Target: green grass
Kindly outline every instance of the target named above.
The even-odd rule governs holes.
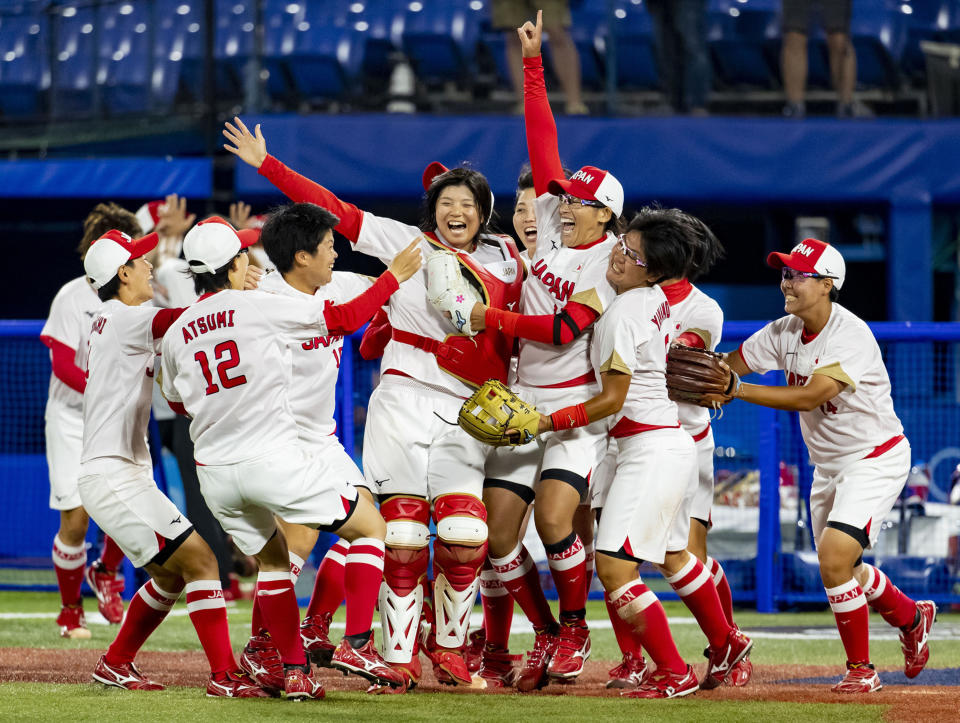
[[[498,696],[425,693],[406,696],[368,696],[363,693],[334,693],[325,702],[303,702],[296,704],[280,700],[249,700],[237,701],[199,697],[197,689],[173,688],[162,692],[134,694],[92,685],[15,684],[0,684],[0,719],[36,720],[41,704],[43,721],[77,721],[94,719],[192,721],[235,723],[239,715],[246,720],[290,720],[313,716],[336,717],[365,723],[411,721],[503,721],[507,723],[528,720],[576,721],[595,720],[655,720],[663,723],[703,721],[707,723],[730,720],[767,721],[771,720],[822,721],[836,716],[836,705],[765,702],[704,701],[694,698],[671,701],[625,701],[614,698],[580,698],[568,696]],[[843,708],[843,722],[880,722],[885,705],[848,705]]]

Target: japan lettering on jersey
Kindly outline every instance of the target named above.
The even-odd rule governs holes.
[[[574,248],[564,247],[560,240],[559,202],[556,196],[544,193],[536,201],[538,240],[529,275],[523,287],[521,310],[524,315],[554,315],[564,309],[568,302],[578,302],[603,315],[616,293],[605,278],[611,252],[616,242],[614,235],[608,232],[602,240]],[[521,339],[518,372],[521,383],[531,386],[547,386],[560,385],[591,376],[589,349],[593,331],[589,329],[567,345],[559,346]]]
[[[87,383],[83,399],[83,440],[81,463],[104,457],[118,457],[135,464],[148,465],[152,462],[146,439],[154,374],[154,361],[159,342],[153,338],[153,321],[159,310],[151,306],[128,306],[115,298],[104,303],[92,321],[87,347]]]
[[[451,333],[451,323],[427,301],[425,265],[391,296],[388,306],[388,316],[393,329],[407,332],[443,342]],[[393,369],[421,382],[461,397],[469,396],[474,390],[472,386],[440,367],[435,355],[405,343],[391,340],[385,349],[381,366],[384,371]],[[356,250],[376,257],[387,263],[416,237],[424,235],[417,227],[364,212],[358,239],[355,245]],[[479,243],[474,251],[468,255],[472,262],[490,272],[493,280],[510,286],[522,273],[520,261],[514,258],[502,237],[490,237],[490,243]],[[421,249],[424,260],[436,249],[430,240],[424,239]],[[443,243],[443,237],[435,232],[436,239]]]
[[[689,332],[694,333],[704,340],[705,349],[715,351],[721,339],[723,322],[723,312],[717,302],[702,291],[688,282],[679,282],[684,284],[685,295],[679,299],[674,298],[672,294],[668,294],[671,310],[671,342],[682,334]],[[681,424],[687,432],[694,436],[704,433],[710,422],[710,409],[687,403],[678,403]]]
[[[50,312],[41,332],[41,336],[50,337],[76,351],[75,364],[82,369],[86,366],[86,349],[91,322],[102,305],[96,291],[90,286],[85,277],[78,277],[65,284],[58,292],[51,305]],[[82,414],[82,403],[83,395],[62,382],[56,375],[51,374],[49,386],[48,405],[54,405],[73,410],[78,419]]]
[[[654,429],[679,426],[677,405],[668,398],[665,379],[667,349],[670,341],[671,308],[660,286],[634,288],[617,296],[596,323],[590,354],[591,363],[599,381],[601,373],[613,371],[632,375],[626,399],[621,409],[613,419],[611,436],[618,437]]]
[[[889,379],[878,344],[866,323],[837,303],[833,303],[827,325],[813,338],[803,342],[803,321],[795,316],[785,316],[765,326],[741,345],[740,354],[751,371],[761,373],[782,369],[790,386],[805,386],[813,375],[822,374],[845,384],[842,392],[816,409],[800,413],[801,431],[812,461],[828,475],[836,474],[852,461],[862,458],[904,430],[894,410]]]
[[[198,463],[216,465],[241,462],[297,442],[298,434],[289,398],[299,390],[290,389],[291,369],[290,344],[307,342],[327,335],[323,314],[325,300],[318,298],[296,299],[260,290],[252,291],[224,290],[201,298],[183,314],[166,333],[162,349],[163,393],[168,400],[182,403],[192,418],[190,430]]]
[[[289,346],[292,362],[291,392],[290,401],[300,440],[308,444],[316,444],[326,437],[335,433],[335,388],[339,370],[344,341],[342,336],[336,334],[318,335],[305,341],[295,340]],[[365,292],[374,282],[369,276],[346,272],[334,272],[331,282],[319,288],[312,297],[290,286],[278,272],[270,272],[260,281],[259,289],[284,295],[308,303],[313,299],[322,299],[329,304],[342,304]]]

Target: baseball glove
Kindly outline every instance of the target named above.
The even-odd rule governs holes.
[[[721,354],[707,350],[674,343],[668,353],[666,372],[666,382],[669,397],[674,401],[694,404],[699,406],[717,409],[731,400],[735,395],[740,383],[738,375],[726,364]]]
[[[497,380],[490,379],[462,404],[458,417],[458,423],[469,435],[480,441],[492,446],[516,446],[528,443],[537,436],[540,414],[535,408],[518,397],[505,385]]]

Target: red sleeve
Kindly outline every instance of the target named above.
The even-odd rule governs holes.
[[[396,277],[388,270],[381,275],[368,289],[358,296],[343,304],[329,304],[324,311],[324,318],[329,333],[343,335],[351,334],[372,318],[377,311],[399,287]]]
[[[186,309],[184,308],[171,308],[169,309],[162,309],[157,312],[153,319],[152,326],[153,339],[161,339],[172,324],[173,324]]]
[[[675,341],[688,346],[703,349],[707,347],[704,339],[700,335],[690,331],[686,331],[675,339]]]
[[[381,308],[377,313],[364,333],[359,346],[359,352],[362,358],[369,361],[382,357],[387,344],[390,340],[392,335],[392,327],[385,311]]]
[[[543,73],[542,56],[531,58],[523,58],[524,72],[524,111],[528,152],[533,176],[535,193],[538,197],[547,192],[547,186],[550,180],[563,178],[563,170],[559,155],[556,125],[549,104]]]
[[[182,402],[168,401],[168,404],[171,410],[177,414],[183,416],[190,417]]]
[[[509,335],[533,341],[561,346],[570,343],[584,331],[598,318],[599,314],[591,307],[571,301],[557,315],[523,315],[495,308],[488,308],[485,317],[486,326],[498,329]]]
[[[263,176],[293,201],[313,203],[334,213],[341,221],[335,229],[354,244],[358,239],[364,213],[352,204],[342,201],[331,191],[290,169],[274,157],[268,154],[257,172]]]
[[[41,336],[40,340],[51,350],[52,358],[52,372],[62,382],[72,389],[82,394],[85,390],[86,382],[86,373],[75,364],[76,350],[49,336]]]

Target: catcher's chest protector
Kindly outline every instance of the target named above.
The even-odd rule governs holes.
[[[462,380],[479,387],[490,378],[506,383],[513,348],[514,338],[499,331],[483,329],[472,338],[460,335],[448,335],[444,341],[445,346],[452,348],[454,353],[438,354],[436,358],[439,368]],[[486,306],[518,312],[525,268],[513,238],[497,236],[501,246],[516,263],[516,273],[511,281],[503,281],[464,253],[456,253],[463,277],[481,292]],[[447,251],[452,250],[438,240],[433,232],[426,232],[425,236],[432,245]]]

